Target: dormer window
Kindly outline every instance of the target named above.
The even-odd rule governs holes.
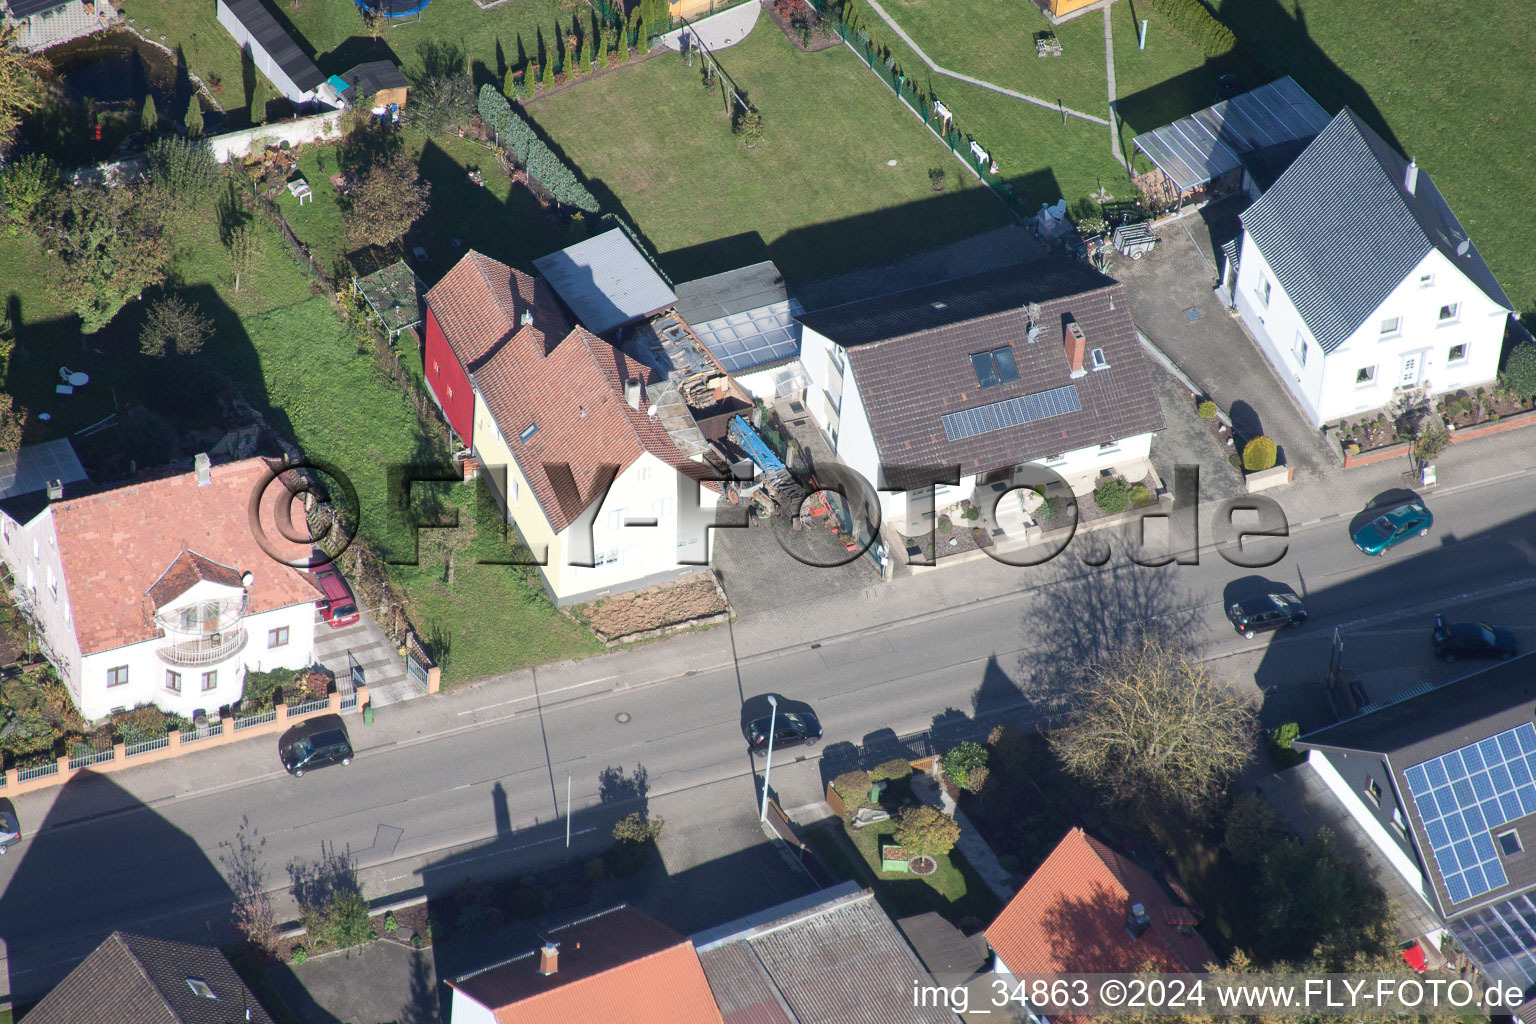
[[[979,386],[985,388],[1019,380],[1019,375],[1011,348],[1003,347],[992,351],[972,354],[970,357],[977,376]]]

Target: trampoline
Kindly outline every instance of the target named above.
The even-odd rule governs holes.
[[[418,16],[432,0],[353,0],[364,14],[374,13],[389,19],[399,19]]]

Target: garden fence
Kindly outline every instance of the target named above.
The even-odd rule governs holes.
[[[170,743],[169,735],[165,735],[125,746],[125,757],[134,757],[151,751],[168,747]]]
[[[20,770],[17,774],[18,782],[24,782],[56,774],[59,770],[58,761]]]
[[[329,709],[329,698],[322,698],[317,700],[294,705],[288,709],[288,717],[293,718],[313,713],[322,710]]]
[[[245,717],[232,719],[233,731],[237,732],[255,726],[276,721],[276,709],[268,711]]]
[[[115,759],[115,750],[111,747],[88,754],[70,757],[69,767],[72,771]],[[57,764],[54,769],[57,770]]]
[[[351,711],[356,709],[358,702],[358,697],[355,691],[342,696],[339,702],[339,711]]]
[[[184,746],[198,741],[215,737],[222,735],[223,729],[223,722],[215,722],[201,729],[196,729],[182,734],[180,743]]]

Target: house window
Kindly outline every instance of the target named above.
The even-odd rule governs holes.
[[[608,519],[608,531],[617,531],[624,527],[625,521],[625,514],[628,509],[620,508],[609,511]]]
[[[1098,449],[1100,454],[1106,454],[1119,451],[1119,441],[1112,441],[1107,443],[1099,444]]]
[[[1400,807],[1394,806],[1392,816],[1392,823],[1395,829],[1401,834],[1406,835],[1407,827],[1406,821]]]
[[[52,566],[48,566],[47,575],[48,586],[52,597],[57,598],[57,580]]]
[[[1011,348],[1005,347],[986,352],[976,353],[970,356],[980,387],[985,388],[1019,380],[1019,375]]]
[[[1108,369],[1109,365],[1101,347],[1090,350],[1090,361],[1091,367],[1094,371],[1098,371]]]
[[[1366,793],[1373,803],[1380,805],[1382,794],[1382,790],[1375,778],[1368,778],[1365,788]]]
[[[1459,303],[1453,303],[1440,306],[1438,317],[1438,321],[1442,324],[1455,322],[1458,316],[1459,310]]]
[[[1268,307],[1270,301],[1271,291],[1271,284],[1266,277],[1261,276],[1260,286],[1258,292],[1262,305]]]
[[[454,394],[451,385],[447,389],[447,396],[451,401]]]
[[[1308,351],[1307,341],[1299,332],[1296,338],[1296,345],[1294,351],[1296,357],[1299,363],[1303,368],[1306,364]]]
[[[519,437],[520,443],[526,443],[538,432],[538,424],[532,423],[520,433]]]
[[[520,487],[518,479],[514,478],[510,481],[511,485],[512,501],[514,505],[520,502]]]
[[[1045,464],[1050,465],[1057,465],[1064,464],[1067,460],[1065,454],[1049,456],[1045,461]]]
[[[269,649],[287,646],[290,639],[290,631],[289,627],[280,627],[268,630],[268,645]]]
[[[1390,317],[1382,320],[1380,324],[1380,337],[1384,338],[1395,337],[1400,333],[1401,323],[1401,317]]]
[[[127,665],[109,668],[107,672],[107,687],[113,687],[125,685],[129,682],[129,669]]]
[[[1449,363],[1455,363],[1464,361],[1467,357],[1467,344],[1458,344],[1450,347],[1447,358]]]
[[[648,481],[650,477],[650,468],[642,466],[638,468],[638,479],[642,482]]]
[[[1373,383],[1375,378],[1377,368],[1373,365],[1368,367],[1363,367],[1357,370],[1356,385],[1367,385]]]
[[[34,537],[33,552],[34,561],[35,560],[40,558],[40,543],[38,539]]]
[[[653,517],[659,521],[666,519],[671,515],[674,501],[673,497],[665,497],[652,502],[652,511]]]
[[[440,374],[440,366],[438,361],[434,360],[433,369],[434,374]]]
[[[1433,285],[1434,277],[1433,273],[1424,273],[1419,276],[1418,282],[1421,288],[1429,287]]]
[[[166,674],[165,685],[165,690],[175,693],[180,694],[182,690],[182,678],[180,673],[175,671],[167,670]]]
[[[203,692],[208,692],[217,688],[218,672],[215,670],[202,673],[202,679],[201,688]]]
[[[601,566],[616,563],[619,557],[619,552],[615,549],[599,553],[594,557],[594,566]]]
[[[1505,856],[1512,856],[1521,852],[1523,848],[1517,832],[1512,829],[1497,835],[1501,850]]]

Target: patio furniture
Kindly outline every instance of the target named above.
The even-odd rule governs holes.
[[[56,393],[66,395],[72,394],[74,391],[74,386],[67,384],[60,384],[56,386]]]
[[[299,200],[301,207],[306,200],[312,203],[314,196],[310,187],[305,179],[299,178],[287,182],[286,187],[290,194]]]

